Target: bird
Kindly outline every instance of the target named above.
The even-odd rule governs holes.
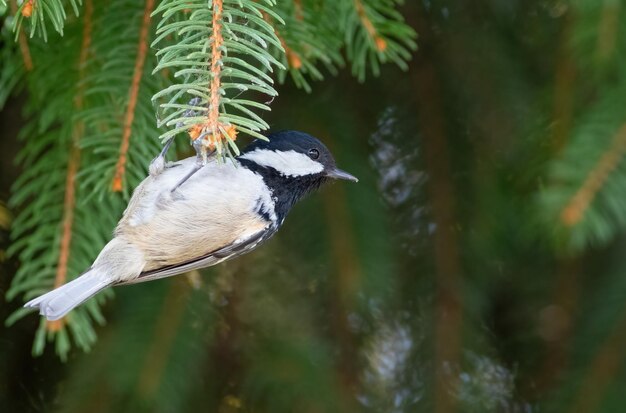
[[[338,168],[331,152],[320,140],[303,132],[288,130],[268,134],[268,140],[255,139],[232,161],[221,161],[214,155],[198,170],[195,156],[174,162],[164,163],[165,149],[150,165],[149,174],[136,188],[114,232],[113,238],[106,244],[90,267],[75,279],[26,303],[25,307],[39,309],[40,314],[50,320],[57,320],[102,290],[114,286],[138,283],[181,274],[191,270],[209,267],[252,251],[276,233],[292,208],[298,201],[330,180],[344,180],[358,182],[356,177]]]

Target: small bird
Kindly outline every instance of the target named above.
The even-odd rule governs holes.
[[[192,157],[165,165],[162,152],[151,164],[150,174],[136,189],[114,232],[114,237],[102,250],[90,268],[77,278],[62,286],[26,303],[25,307],[39,308],[41,314],[49,320],[57,320],[98,292],[112,286],[136,283],[167,277],[214,265],[251,251],[275,234],[296,202],[330,179],[340,179],[358,182],[357,178],[337,168],[332,154],[319,140],[305,133],[294,131],[283,131],[268,135],[269,141],[256,139],[232,162],[220,162],[213,156],[206,165],[189,176],[196,168],[196,159]]]

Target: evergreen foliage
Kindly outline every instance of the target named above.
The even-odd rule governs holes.
[[[571,110],[577,115],[571,125],[566,125],[573,130],[570,140],[557,143],[558,156],[550,166],[546,184],[542,192],[540,205],[547,220],[560,223],[555,232],[559,244],[570,250],[580,250],[589,245],[604,245],[626,228],[626,166],[623,161],[626,150],[626,130],[623,125],[626,77],[623,69],[626,50],[623,34],[624,30],[615,14],[620,7],[619,2],[600,2],[582,0],[572,2],[572,11],[577,17],[572,21],[570,30],[573,34],[565,46],[565,53],[571,57],[571,65],[575,67],[581,80],[580,86],[569,99],[581,101],[586,97],[594,96]],[[571,122],[566,119],[558,122],[566,123]],[[563,126],[556,124],[556,130]],[[559,76],[568,76],[562,72]]]
[[[146,168],[163,143],[181,134],[202,142],[204,153],[215,150],[221,158],[239,154],[235,140],[240,133],[263,139],[269,126],[261,113],[270,110],[270,103],[277,95],[275,80],[284,81],[289,72],[297,85],[311,92],[310,80],[321,80],[323,68],[334,74],[344,64],[343,49],[360,80],[368,67],[377,75],[379,62],[392,61],[404,68],[415,45],[415,33],[395,10],[397,2],[392,0],[276,2],[272,0],[172,0],[136,2],[129,0],[105,1],[91,0],[62,2],[57,0],[30,0],[5,9],[3,63],[0,73],[0,103],[5,102],[11,90],[25,90],[29,96],[25,114],[30,124],[20,132],[24,143],[19,161],[25,171],[15,184],[10,206],[20,211],[12,227],[13,244],[9,252],[22,262],[6,298],[28,300],[82,273],[107,241],[130,193],[146,174]],[[65,360],[73,342],[87,351],[96,340],[93,322],[103,323],[101,295],[60,322],[40,324],[33,351],[40,355],[47,340],[54,340],[58,354]],[[10,326],[28,313],[21,308],[6,321]],[[51,40],[50,28],[63,36]]]

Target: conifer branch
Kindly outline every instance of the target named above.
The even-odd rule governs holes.
[[[378,51],[383,53],[387,47],[387,42],[380,36],[369,18],[361,0],[354,0],[354,4],[356,11],[363,26],[367,32],[370,37],[374,42]]]
[[[561,219],[564,224],[568,226],[573,226],[580,222],[589,206],[598,192],[603,186],[612,172],[614,171],[626,152],[626,125],[623,125],[616,134],[611,144],[601,157],[597,164],[589,173],[579,189],[566,205],[561,213]]]
[[[192,132],[192,139],[196,139],[203,135],[207,137],[203,145],[209,151],[215,150],[217,143],[222,140],[220,130],[220,125],[219,121],[221,97],[220,92],[221,87],[222,57],[222,49],[224,40],[222,33],[222,24],[223,4],[222,0],[213,0],[213,11],[211,24],[212,30],[212,40],[210,65],[211,79],[209,91],[210,95],[206,127],[196,126],[195,132]]]
[[[46,23],[48,20],[58,34],[63,35],[64,26],[67,15],[64,2],[60,0],[26,0],[19,6],[14,25],[14,31],[19,32],[25,19],[29,22],[31,39],[37,33],[47,42],[48,37]],[[75,15],[79,15],[78,7],[82,2],[82,0],[70,0],[69,2]]]
[[[72,235],[72,228],[74,221],[74,211],[76,199],[76,176],[80,163],[80,152],[79,142],[84,133],[84,122],[79,118],[74,124],[72,132],[71,151],[66,174],[65,191],[62,224],[62,232],[59,256],[54,284],[54,289],[66,283]],[[83,107],[85,87],[84,82],[88,56],[92,38],[92,23],[93,7],[92,0],[86,0],[82,41],[78,65],[78,89],[74,101],[75,111],[81,111]],[[46,323],[49,331],[59,331],[63,324],[63,319]]]
[[[138,44],[138,50],[134,68],[132,81],[128,96],[128,105],[125,114],[120,148],[118,160],[115,169],[115,174],[112,183],[112,190],[115,192],[121,192],[123,187],[123,182],[131,136],[132,128],[142,75],[148,48],[148,37],[150,25],[151,15],[154,8],[154,0],[146,0],[141,29]]]
[[[27,71],[33,71],[33,63],[27,39],[23,29],[19,28],[18,31],[18,42],[20,50],[24,64],[24,66]],[[11,0],[10,5],[12,12],[14,16],[18,14],[17,0]]]
[[[157,54],[160,62],[154,72],[170,68],[176,69],[173,77],[179,81],[153,96],[153,101],[157,102],[164,118],[159,120],[159,126],[174,126],[160,137],[163,142],[182,132],[187,132],[193,140],[200,139],[204,154],[215,149],[219,158],[238,155],[238,149],[235,142],[237,133],[241,132],[263,139],[267,139],[259,132],[268,128],[267,123],[251,109],[269,110],[269,106],[241,97],[245,92],[256,91],[271,96],[276,96],[272,78],[266,73],[273,71],[273,67],[284,68],[268,50],[270,44],[283,51],[273,27],[261,17],[265,12],[281,23],[282,19],[269,8],[276,3],[272,0],[259,1],[245,0],[222,0],[212,1],[209,8],[205,1],[195,0],[186,2],[184,10],[177,0],[164,0],[154,13],[163,13],[154,45],[165,45]]]
[[[417,46],[415,40],[417,36],[414,30],[404,22],[402,15],[397,11],[395,7],[399,0],[354,0],[350,2],[343,2],[346,25],[345,29],[348,59],[352,62],[352,71],[362,82],[365,78],[366,70],[370,69],[374,75],[379,75],[380,63],[393,62],[404,70],[408,69],[407,62],[411,57],[411,51],[416,50]]]

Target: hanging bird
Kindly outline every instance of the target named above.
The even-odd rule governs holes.
[[[332,154],[319,140],[305,133],[294,131],[284,131],[269,135],[269,141],[255,140],[232,162],[218,162],[215,157],[210,158],[207,164],[189,176],[197,166],[196,158],[192,157],[165,165],[163,159],[164,152],[152,162],[150,175],[136,189],[114,233],[114,237],[102,250],[90,268],[74,280],[26,303],[25,307],[39,308],[41,314],[50,320],[57,320],[98,292],[112,286],[136,283],[167,277],[214,265],[253,250],[276,232],[295,203],[330,179],[340,179],[358,182],[354,176],[337,168]]]

